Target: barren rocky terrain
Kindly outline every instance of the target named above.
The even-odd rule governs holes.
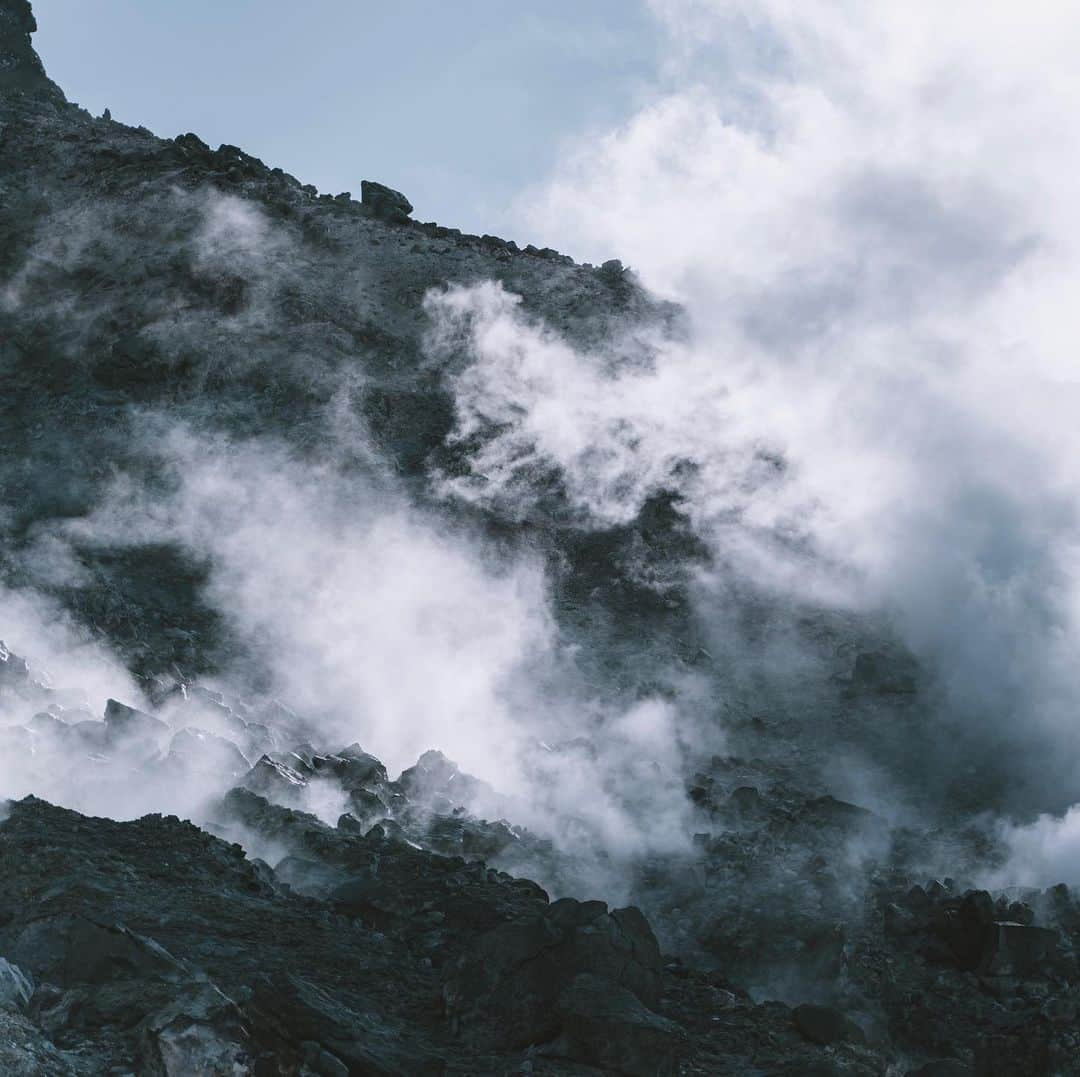
[[[583,266],[556,252],[414,220],[407,197],[369,180],[352,193],[326,194],[232,146],[209,147],[191,132],[168,138],[87,113],[50,81],[30,42],[35,23],[27,0],[0,0],[0,626],[0,794],[0,1070],[13,1075],[274,1075],[553,1074],[989,1076],[1079,1074],[1080,906],[1072,889],[1011,886],[991,810],[1039,791],[1010,767],[1009,742],[941,726],[932,676],[902,648],[885,619],[793,604],[737,578],[695,535],[677,491],[655,484],[631,519],[587,521],[563,474],[523,446],[509,471],[491,463],[517,418],[476,388],[485,303],[548,347],[555,377],[562,344],[647,368],[653,342],[687,333],[683,312],[651,295],[618,260]],[[461,761],[495,754],[502,726],[469,725],[497,697],[517,722],[512,761],[475,778]],[[401,628],[378,597],[390,572],[421,612]],[[702,573],[723,581],[724,625],[702,618],[695,591]],[[431,717],[420,745],[384,697],[398,692]],[[401,636],[401,663],[370,681],[351,681],[352,667],[387,661],[381,638]],[[338,609],[371,603],[366,649],[353,645]],[[767,486],[786,466],[763,450],[743,482]],[[450,680],[424,658],[432,639],[455,641]],[[442,604],[428,594],[454,572],[474,582]],[[496,692],[472,676],[494,654]]]

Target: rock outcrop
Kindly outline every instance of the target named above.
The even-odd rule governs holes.
[[[33,93],[53,100],[64,101],[63,93],[46,75],[44,67],[31,42],[31,36],[38,28],[29,0],[6,0],[0,7],[0,92]]]
[[[403,194],[375,181],[363,180],[361,184],[361,205],[377,218],[391,222],[405,223],[413,211],[413,206]]]

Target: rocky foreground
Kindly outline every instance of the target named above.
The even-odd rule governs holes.
[[[855,897],[836,851],[879,838],[883,823],[866,810],[826,797],[799,800],[774,780],[746,786],[739,761],[720,760],[688,790],[707,821],[723,820],[716,838],[702,833],[695,855],[642,866],[642,894],[676,895],[711,932],[693,961],[664,953],[641,909],[550,895],[499,866],[530,863],[557,875],[559,853],[518,826],[479,818],[466,807],[487,789],[434,751],[396,778],[357,744],[328,751],[298,740],[303,722],[279,705],[254,708],[196,687],[175,686],[150,713],[110,700],[101,718],[60,705],[17,656],[4,649],[1,703],[28,721],[3,729],[5,754],[19,756],[27,782],[47,782],[46,768],[68,767],[65,787],[115,798],[150,781],[157,789],[220,788],[196,813],[202,825],[154,813],[126,823],[83,815],[31,796],[7,804],[0,828],[0,1067],[9,1074],[325,1075],[500,1074],[918,1074],[922,1075],[1075,1073],[1080,984],[1080,907],[1067,889],[992,894],[943,879],[913,885],[892,854]],[[761,1001],[745,987],[770,968],[777,987],[825,993],[828,1003]],[[781,844],[803,857],[781,887],[768,890],[761,861],[776,865]],[[344,809],[333,826],[301,807],[336,803]]]

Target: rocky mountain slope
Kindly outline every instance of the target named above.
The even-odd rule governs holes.
[[[229,145],[211,149],[192,133],[168,139],[81,110],[49,80],[30,43],[34,20],[27,0],[0,0],[0,577],[4,586],[0,659],[4,813],[0,826],[0,1061],[10,1074],[1075,1074],[1080,908],[1068,888],[987,890],[1005,855],[987,818],[1009,760],[949,735],[930,767],[924,745],[934,686],[878,620],[790,604],[737,578],[696,538],[677,494],[656,484],[631,520],[586,521],[563,474],[530,456],[497,474],[489,454],[514,416],[465,402],[477,349],[476,303],[507,309],[545,347],[555,377],[563,343],[615,365],[648,367],[652,342],[687,333],[680,310],[649,295],[619,262],[580,266],[558,253],[415,221],[405,196],[365,180],[359,197],[325,194]],[[449,638],[453,677],[425,685],[441,740],[394,777],[377,756],[399,751],[403,711],[377,695],[343,699],[352,684],[395,692],[433,672],[422,651]],[[452,759],[520,728],[505,787],[470,775]],[[398,627],[393,603],[378,605],[385,545],[405,550],[394,584],[421,612]],[[382,679],[350,681],[349,667],[387,660],[378,637],[402,632],[403,660]],[[725,582],[723,623],[704,617],[694,591],[703,572]],[[359,648],[336,607],[368,603],[372,627]],[[492,660],[498,692],[443,698]],[[463,724],[498,697],[518,725]],[[454,572],[472,581],[444,606],[428,594]],[[784,464],[762,452],[751,481],[767,485]],[[531,630],[487,616],[523,604]],[[874,775],[887,773],[894,800],[874,795]],[[365,529],[394,521],[378,546]],[[525,657],[502,661],[507,636]]]

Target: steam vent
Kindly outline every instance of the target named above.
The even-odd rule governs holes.
[[[805,228],[765,227],[750,263],[732,262],[705,319],[692,306],[706,274],[663,272],[678,242],[712,256],[741,235],[723,215],[667,230],[656,264],[639,242],[582,263],[547,246],[429,223],[395,187],[358,176],[352,192],[326,193],[235,145],[210,146],[194,131],[159,138],[119,99],[92,115],[53,84],[32,45],[36,19],[27,0],[0,0],[0,1065],[4,1077],[403,1077],[531,1074],[535,1077],[1040,1077],[1080,1074],[1080,904],[1065,866],[1049,876],[1037,859],[1078,794],[1057,724],[1024,718],[1030,698],[1075,698],[1012,640],[1064,623],[1037,607],[1035,591],[1002,586],[997,613],[918,632],[920,608],[967,609],[954,576],[886,552],[845,564],[864,528],[884,544],[903,532],[886,511],[917,493],[873,500],[893,473],[870,452],[845,455],[841,508],[864,496],[871,507],[814,530],[827,487],[805,459],[813,410],[827,397],[855,415],[874,376],[843,351],[864,318],[875,349],[919,313],[909,266],[932,256],[950,312],[1036,244],[1022,228],[985,240],[976,188],[958,187],[953,204],[868,170],[829,227],[855,229],[884,203],[902,237],[879,230],[834,275],[796,263]],[[731,156],[691,184],[704,201],[797,137],[782,121],[750,140],[724,111],[688,119],[680,153],[699,129]],[[946,569],[988,504],[999,522],[980,534],[980,566],[1007,557],[1009,499],[965,486],[963,525],[942,542]],[[960,418],[935,444],[935,476],[1000,442],[966,442]],[[946,409],[930,392],[908,411],[888,397],[889,445]],[[631,124],[603,144],[605,177],[654,145]],[[792,260],[781,292],[764,291],[770,243]],[[808,373],[842,368],[842,392],[814,394]],[[41,6],[40,19],[92,18],[89,4]],[[691,96],[648,115],[659,125],[702,105]],[[792,361],[765,374],[738,365],[780,350]],[[902,577],[909,607],[873,573],[887,563]],[[933,215],[964,212],[946,251]],[[777,416],[797,416],[786,438],[756,433]],[[862,303],[859,289],[888,278],[888,301]],[[927,344],[940,379],[961,361]],[[1060,562],[1046,562],[1035,581],[1059,589]],[[593,206],[591,229],[617,210]],[[785,185],[800,171],[778,156]],[[1039,535],[1014,540],[1031,557]]]

